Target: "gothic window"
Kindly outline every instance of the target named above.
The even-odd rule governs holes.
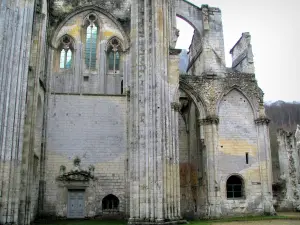
[[[64,36],[61,42],[62,49],[61,47],[60,56],[60,69],[70,69],[72,65],[73,58],[72,47],[71,39],[67,36]]]
[[[111,194],[109,195],[104,198],[103,197],[102,204],[102,209],[103,211],[107,211],[114,212],[119,210],[119,199],[115,196]]]
[[[115,38],[113,38],[113,39],[109,41],[109,46],[107,54],[108,54],[108,70],[111,72],[115,73],[119,72],[120,68],[120,45],[119,41]]]
[[[244,192],[243,194],[244,189],[243,180],[238,176],[235,175],[228,178],[226,186],[227,190],[227,199],[231,199],[242,198],[244,197]]]
[[[85,64],[87,69],[92,70],[96,69],[96,57],[98,29],[97,25],[96,24],[96,17],[94,14],[90,14],[92,15],[89,15],[87,21],[88,21],[88,25],[86,29],[86,34],[85,53]]]

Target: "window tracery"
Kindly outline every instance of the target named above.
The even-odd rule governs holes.
[[[66,37],[63,37],[61,42],[62,48],[62,50],[60,52],[60,69],[70,69],[72,67],[73,55],[72,49],[73,49],[71,40],[68,36],[64,36]]]
[[[120,42],[115,38],[113,38],[113,39],[109,41],[109,46],[107,54],[108,54],[108,69],[110,72],[117,73],[120,69]]]

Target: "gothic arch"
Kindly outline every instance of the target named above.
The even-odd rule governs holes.
[[[53,47],[56,49],[58,49],[62,43],[64,38],[66,37],[70,39],[70,43],[72,44],[73,48],[75,48],[75,43],[76,43],[75,39],[72,35],[68,34],[64,34],[57,38],[57,41],[54,42],[52,46]]]
[[[194,91],[193,87],[192,87],[188,84],[181,80],[179,82],[179,89],[186,93],[193,101],[196,106],[197,109],[200,115],[201,119],[203,119],[207,117],[207,108],[203,100],[199,95],[198,93]]]
[[[256,119],[258,116],[258,114],[253,103],[249,97],[236,85],[233,86],[229,88],[224,91],[223,92],[218,99],[216,106],[216,115],[219,115],[220,110],[220,106],[222,101],[226,95],[227,95],[231,92],[235,90],[235,91],[239,92],[242,96],[246,98],[247,101],[251,107],[254,119]]]
[[[55,40],[58,34],[58,33],[65,24],[73,17],[83,12],[88,11],[100,13],[106,16],[107,17],[117,26],[121,33],[124,39],[123,44],[125,49],[129,48],[130,44],[130,40],[128,36],[125,32],[122,26],[114,16],[101,7],[100,6],[90,5],[91,6],[87,6],[81,7],[76,10],[68,15],[56,28],[51,36],[50,40],[52,41],[50,43],[54,48],[56,40],[55,42]]]
[[[106,52],[108,50],[110,46],[110,42],[114,39],[116,39],[120,44],[121,50],[124,51],[127,49],[125,48],[123,42],[120,38],[116,36],[111,36],[113,37],[110,37],[107,41],[105,49]]]

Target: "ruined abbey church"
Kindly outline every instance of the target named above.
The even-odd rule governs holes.
[[[1,0],[0,5],[0,224],[28,225],[37,218],[126,218],[129,224],[178,224],[185,219],[198,218],[216,218],[229,216],[254,215],[274,212],[272,200],[272,176],[268,124],[263,105],[263,91],[258,87],[255,75],[250,33],[243,33],[231,51],[233,68],[226,68],[221,10],[207,5],[197,6],[183,0]],[[189,63],[186,74],[180,74],[178,65],[180,50],[175,48],[177,39],[180,34],[176,27],[176,17],[181,17],[195,29],[189,52]]]

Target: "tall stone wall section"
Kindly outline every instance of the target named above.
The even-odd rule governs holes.
[[[125,187],[126,175],[127,143],[126,124],[126,97],[116,96],[94,96],[60,95],[51,95],[49,98],[47,132],[46,173],[45,171],[46,184],[44,214],[62,217],[67,217],[68,189],[76,189],[76,185],[72,187],[63,184],[57,181],[60,171],[62,165],[66,167],[66,171],[70,171],[73,167],[73,160],[77,155],[81,160],[81,165],[82,169],[86,169],[92,164],[95,168],[94,177],[85,188],[84,184],[81,188],[86,189],[86,195],[85,200],[86,204],[85,217],[102,216],[102,199],[107,195],[112,194],[119,198],[120,204],[119,212],[124,214],[126,210]]]
[[[220,121],[219,126],[219,151],[217,156],[218,158],[218,173],[220,189],[222,211],[223,215],[231,216],[241,214],[248,214],[259,213],[263,211],[263,206],[261,202],[262,195],[261,190],[261,179],[262,179],[259,165],[260,161],[259,153],[257,144],[258,140],[257,128],[254,119],[254,111],[247,98],[242,93],[237,90],[233,90],[225,95],[221,101],[219,107],[219,117]],[[243,199],[230,200],[232,199],[227,200],[226,183],[228,178],[233,175],[239,175],[243,179],[244,185]],[[246,162],[246,154],[248,154],[248,162]]]

